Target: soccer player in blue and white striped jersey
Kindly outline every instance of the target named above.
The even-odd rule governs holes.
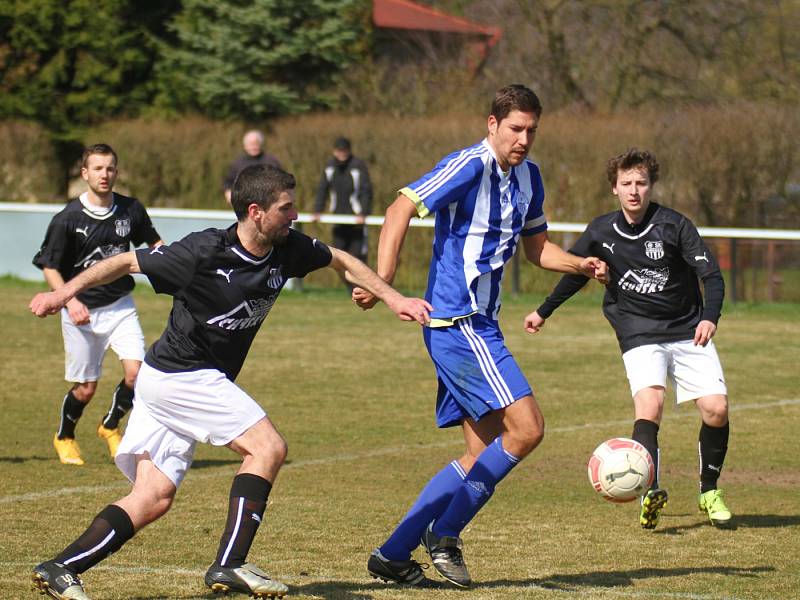
[[[378,272],[388,283],[393,280],[401,248],[412,217],[435,215],[435,234],[426,297],[433,307],[430,326],[424,328],[424,340],[436,369],[439,385],[436,409],[438,427],[462,426],[466,444],[465,453],[435,474],[391,536],[369,556],[368,571],[375,577],[408,585],[420,584],[425,576],[410,554],[422,541],[439,573],[453,584],[465,588],[472,582],[463,560],[460,533],[491,496],[496,486],[543,438],[543,418],[531,388],[505,343],[497,322],[504,266],[514,253],[521,238],[526,259],[544,269],[567,273],[578,273],[605,281],[606,263],[594,257],[582,258],[571,255],[548,240],[546,219],[543,212],[544,190],[538,166],[527,158],[541,117],[541,105],[535,93],[521,85],[511,85],[497,91],[488,119],[488,135],[482,142],[446,156],[433,170],[402,190],[387,211],[378,249]],[[365,309],[374,305],[374,297],[354,289],[354,300]]]

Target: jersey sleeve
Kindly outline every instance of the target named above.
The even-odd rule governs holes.
[[[329,265],[332,259],[332,254],[328,246],[317,239],[313,239],[306,235],[294,230],[290,230],[291,259],[288,263],[287,277],[303,277],[309,273]]]
[[[196,238],[198,234],[190,234],[190,235],[174,243],[153,248],[143,248],[135,251],[141,272],[146,275],[157,293],[173,295],[188,286],[192,279],[196,270],[199,259],[198,247]]]
[[[47,229],[43,243],[31,262],[39,269],[50,268],[61,271],[62,264],[69,246],[68,235],[68,228],[65,222],[57,215],[51,221]]]
[[[419,218],[423,218],[463,198],[474,182],[483,172],[483,163],[479,155],[467,149],[447,156],[431,171],[421,178],[399,191],[412,200],[416,206]]]
[[[139,201],[135,201],[133,206],[135,207],[137,222],[137,226],[132,232],[132,236],[131,240],[135,247],[144,244],[151,245],[162,239],[155,229],[149,216],[145,208]]]
[[[700,236],[696,228],[692,222],[685,218],[681,222],[678,232],[681,252],[685,261],[697,274],[704,286],[704,306],[701,319],[711,321],[716,324],[721,316],[722,306],[724,298],[724,282],[718,262]]]
[[[536,165],[531,164],[530,169],[530,180],[532,197],[525,215],[525,221],[522,228],[521,236],[529,236],[541,233],[547,230],[547,223],[543,208],[544,198],[544,186],[539,169]]]

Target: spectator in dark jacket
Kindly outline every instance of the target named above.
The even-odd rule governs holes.
[[[332,245],[353,255],[365,262],[367,261],[367,234],[365,221],[371,210],[372,198],[372,187],[366,163],[352,154],[350,141],[346,138],[340,137],[334,141],[332,156],[325,165],[317,191],[313,219],[318,221],[327,199],[328,203],[328,212],[338,215],[355,215],[355,224],[337,224],[333,226]]]
[[[265,138],[263,133],[259,130],[250,130],[244,134],[242,142],[244,153],[234,160],[231,164],[225,177],[223,182],[224,194],[226,200],[230,205],[231,195],[231,190],[236,177],[242,170],[248,166],[255,164],[263,164],[283,169],[280,163],[275,156],[264,151],[264,144]]]

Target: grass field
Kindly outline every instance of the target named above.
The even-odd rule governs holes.
[[[639,529],[635,504],[616,506],[602,501],[589,486],[585,466],[590,452],[604,438],[631,433],[630,398],[614,335],[600,314],[598,295],[583,295],[561,309],[538,336],[526,336],[520,326],[525,313],[539,304],[536,297],[507,298],[502,318],[508,344],[530,379],[545,413],[547,430],[544,443],[501,484],[492,500],[464,533],[465,555],[476,586],[466,593],[443,586],[426,589],[401,589],[372,580],[365,571],[368,554],[387,535],[429,477],[460,452],[458,431],[438,431],[433,424],[435,379],[417,326],[398,322],[383,306],[362,315],[340,291],[284,294],[261,330],[238,382],[263,405],[289,442],[289,461],[279,477],[250,558],[291,587],[291,597],[352,600],[408,598],[611,599],[621,598],[780,599],[800,598],[800,472],[796,453],[800,405],[798,365],[800,305],[728,306],[716,340],[726,370],[732,406],[730,448],[722,482],[739,527],[723,532],[710,527],[696,508],[696,443],[699,421],[694,408],[668,406],[661,432],[663,485],[670,490],[670,503],[654,533]],[[42,286],[0,280],[0,326],[3,330],[0,441],[0,598],[34,598],[27,581],[32,566],[66,546],[102,507],[125,493],[128,486],[93,433],[121,372],[110,354],[98,393],[77,430],[87,463],[83,468],[59,465],[51,445],[60,400],[66,390],[59,319],[36,320],[27,311],[28,298]],[[228,449],[202,446],[169,515],[139,533],[125,548],[83,576],[92,599],[211,598],[201,580],[214,555],[225,516],[229,486],[238,462]],[[160,334],[170,303],[143,286],[135,293],[148,343]]]

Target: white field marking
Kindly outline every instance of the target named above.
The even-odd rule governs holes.
[[[295,461],[285,465],[282,470],[301,468],[310,466],[325,465],[373,458],[381,456],[401,454],[412,451],[459,446],[464,443],[460,440],[372,449],[367,452],[339,454],[321,458]],[[130,489],[130,484],[123,479],[116,483],[96,486],[80,486],[14,495],[0,497],[0,505],[16,502],[28,502],[70,495]],[[590,429],[599,429],[632,423],[630,418],[604,422],[546,428],[547,434],[560,433],[568,433]],[[785,399],[771,402],[731,405],[729,411],[734,412],[800,405],[800,399]],[[230,478],[230,473],[226,471],[193,474],[192,481],[197,481],[222,477]],[[692,411],[669,414],[668,419],[697,418],[697,413]]]

